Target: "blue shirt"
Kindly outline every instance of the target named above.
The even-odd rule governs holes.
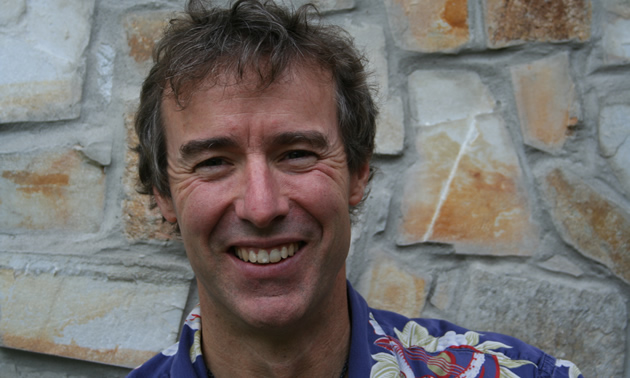
[[[396,313],[370,308],[362,297],[348,284],[348,297],[351,316],[351,342],[348,365],[348,378],[373,378],[416,377],[562,377],[577,378],[582,376],[578,368],[571,362],[557,359],[532,346],[512,337],[495,333],[471,331],[442,320],[430,319],[410,319]],[[128,377],[150,377],[167,378],[208,377],[207,370],[201,352],[201,313],[197,306],[187,318],[183,327],[179,342],[132,371]]]

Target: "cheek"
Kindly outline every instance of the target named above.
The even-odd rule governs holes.
[[[300,177],[291,181],[290,194],[294,201],[316,218],[321,221],[327,223],[335,219],[343,218],[348,212],[348,195],[347,182],[341,177],[337,177],[324,174],[320,172],[313,172],[312,174],[304,177]]]
[[[218,190],[214,189],[208,184],[199,183],[192,185],[185,190],[179,193],[177,205],[178,213],[178,221],[183,237],[189,234],[196,235],[202,233],[207,234],[215,227],[216,223],[221,216],[222,211],[229,205],[229,198],[230,190]]]

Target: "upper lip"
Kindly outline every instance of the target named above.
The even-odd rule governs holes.
[[[275,247],[293,243],[300,243],[304,240],[296,238],[277,238],[273,238],[257,239],[245,239],[234,242],[230,244],[230,248],[252,248],[269,249]]]

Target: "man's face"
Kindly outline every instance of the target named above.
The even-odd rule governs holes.
[[[167,220],[178,223],[189,260],[198,279],[201,303],[215,316],[227,321],[259,327],[283,327],[311,316],[345,298],[345,259],[349,248],[350,232],[349,206],[354,206],[361,200],[368,177],[368,163],[355,174],[349,173],[343,144],[338,129],[333,85],[328,75],[316,70],[303,69],[294,71],[264,90],[255,90],[256,86],[246,80],[243,84],[218,85],[196,91],[182,111],[171,97],[164,99],[163,110],[166,131],[169,182],[172,198],[156,195],[160,209]]]

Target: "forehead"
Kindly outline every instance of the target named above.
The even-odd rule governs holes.
[[[176,94],[169,86],[164,90],[162,98],[162,114],[184,111],[189,108],[194,108],[205,102],[210,97],[212,103],[221,105],[234,99],[241,98],[260,99],[266,97],[279,97],[286,96],[321,104],[334,102],[336,108],[336,95],[332,75],[329,71],[313,65],[305,64],[289,68],[272,79],[268,74],[250,69],[240,75],[235,72],[229,72],[207,77],[198,83],[180,87]],[[205,111],[213,112],[213,107],[206,107]],[[299,94],[299,97],[292,97]]]

